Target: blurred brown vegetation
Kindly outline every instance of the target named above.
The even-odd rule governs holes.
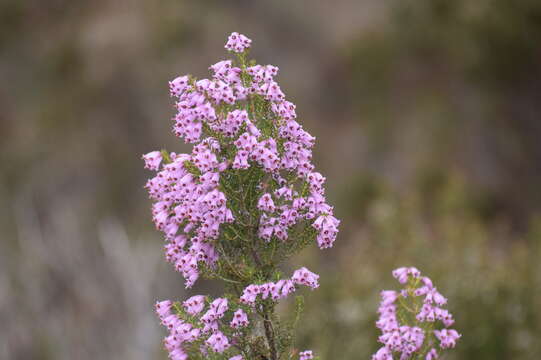
[[[328,178],[328,196],[343,222],[336,248],[323,253],[315,248],[301,255],[309,268],[323,275],[320,289],[306,294],[306,311],[299,332],[299,347],[311,347],[325,359],[366,359],[377,347],[374,322],[378,291],[393,285],[389,271],[401,265],[415,265],[432,277],[449,300],[463,338],[451,359],[540,359],[541,291],[541,190],[541,2],[532,0],[440,0],[248,1],[114,0],[76,1],[1,0],[0,7],[0,135],[0,353],[0,359],[165,359],[159,343],[163,334],[151,310],[155,299],[186,297],[181,278],[162,259],[160,235],[153,230],[143,185],[150,174],[143,170],[139,155],[161,147],[182,152],[188,148],[171,134],[169,118],[173,114],[166,81],[184,72],[206,77],[207,67],[225,56],[223,44],[230,31],[243,32],[254,40],[253,56],[260,62],[280,66],[279,82],[290,99],[297,103],[301,122],[319,139],[315,151],[316,166]],[[214,284],[204,284],[197,290],[214,291]]]

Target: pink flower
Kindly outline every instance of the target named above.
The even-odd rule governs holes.
[[[192,315],[195,315],[199,313],[203,310],[204,306],[205,298],[203,295],[197,295],[191,297],[185,301],[184,300],[183,305],[186,310],[186,312]]]
[[[238,328],[247,326],[249,323],[248,318],[246,314],[242,309],[238,309],[233,315],[233,318],[230,324],[231,327],[236,329]]]
[[[180,76],[169,82],[171,96],[180,97],[184,91],[188,86],[188,76]]]
[[[372,360],[393,360],[392,353],[387,347],[382,347],[372,356]]]
[[[399,294],[395,291],[387,290],[386,292],[385,290],[380,293],[382,299],[381,304],[383,306],[387,306],[394,303],[397,298],[398,298]]]
[[[228,308],[228,300],[225,298],[219,298],[217,299],[216,299],[211,303],[210,308],[215,313],[217,317],[222,317],[225,312]]]
[[[294,283],[311,287],[313,289],[319,287],[318,281],[319,277],[320,276],[310,271],[307,268],[303,267],[295,271],[291,279]]]
[[[448,348],[452,348],[456,346],[456,342],[461,336],[456,330],[452,329],[443,329],[441,330],[434,330],[434,333],[436,337],[440,340],[440,347],[444,349]]]
[[[262,210],[263,211],[274,212],[275,208],[275,206],[271,196],[269,193],[265,193],[267,194],[262,195],[258,203],[258,209]]]
[[[156,312],[158,314],[159,318],[163,320],[165,318],[171,315],[171,311],[172,303],[170,300],[164,300],[166,301],[157,302],[155,306]]]
[[[314,222],[312,226],[320,231],[317,238],[318,244],[321,249],[332,247],[335,239],[338,232],[338,226],[340,221],[330,214],[325,214],[319,216]]]
[[[150,170],[158,170],[159,166],[162,161],[162,155],[160,151],[154,151],[147,154],[142,156],[142,157],[145,162],[145,168],[149,169]]]
[[[245,304],[252,305],[254,304],[258,294],[260,293],[260,289],[259,285],[255,285],[253,284],[245,288],[241,297],[240,296],[240,301]]]
[[[303,352],[300,352],[299,355],[299,360],[310,360],[314,358],[313,353],[311,350],[307,350]]]
[[[413,278],[417,278],[420,276],[420,272],[414,267],[403,267],[397,269],[393,271],[393,277],[395,277],[401,284],[405,284],[408,280],[408,276],[412,276]]]
[[[228,339],[224,334],[219,331],[217,331],[211,335],[206,342],[215,352],[220,353],[221,353],[227,349],[230,345]]]
[[[239,53],[250,47],[251,41],[250,39],[249,39],[245,36],[236,32],[233,32],[229,37],[225,47],[228,50]]]
[[[281,292],[283,298],[287,297],[289,294],[295,291],[295,287],[293,281],[291,280],[285,280],[285,281],[282,287]]]
[[[438,359],[438,354],[436,349],[434,348],[432,348],[427,354],[425,358],[425,360],[433,360]]]
[[[188,358],[188,356],[181,347],[177,347],[169,353],[169,356],[171,360],[187,360]]]

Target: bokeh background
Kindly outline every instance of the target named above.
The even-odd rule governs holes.
[[[291,1],[73,0],[0,0],[0,310],[0,359],[25,360],[166,359],[159,340],[165,335],[151,309],[156,299],[187,297],[181,278],[162,258],[162,240],[150,222],[150,204],[142,187],[150,174],[143,169],[141,154],[164,147],[176,152],[189,149],[170,133],[171,102],[166,81],[180,74],[208,75],[207,67],[226,56],[223,45],[229,32],[240,31],[254,40],[252,53],[259,61],[280,66],[279,82],[296,107],[303,125],[318,138],[314,162],[328,180],[328,196],[343,224],[335,248],[322,252],[313,247],[296,258],[323,276],[319,290],[306,293],[306,310],[298,332],[300,349],[312,348],[324,359],[367,359],[377,347],[374,324],[379,290],[395,286],[389,272],[397,266],[415,265],[432,278],[448,299],[463,338],[447,359],[541,359],[541,69],[541,3],[537,0],[382,0]],[[215,284],[203,284],[194,291],[216,291]]]

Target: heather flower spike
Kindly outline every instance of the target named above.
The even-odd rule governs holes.
[[[322,249],[332,247],[337,235],[339,223],[325,198],[324,177],[316,171],[311,161],[315,139],[298,123],[295,105],[287,100],[276,79],[278,68],[271,65],[258,65],[246,58],[252,41],[242,34],[231,33],[225,47],[234,58],[220,61],[209,67],[212,75],[209,79],[196,79],[190,76],[180,76],[168,83],[177,112],[173,119],[173,134],[194,146],[191,153],[181,154],[164,151],[154,151],[144,155],[145,167],[157,173],[145,184],[152,202],[152,216],[156,228],[163,233],[165,240],[165,257],[184,278],[186,287],[192,287],[200,277],[219,280],[225,284],[226,293],[217,299],[198,294],[183,301],[161,301],[156,304],[156,313],[169,334],[163,341],[171,360],[210,358],[232,360],[255,359],[276,360],[282,358],[306,360],[315,358],[312,352],[295,350],[291,323],[279,320],[274,310],[277,303],[303,287],[317,288],[319,276],[303,266],[289,275],[282,272],[280,266],[287,258],[314,242]],[[437,334],[443,343],[451,345],[453,333]]]
[[[413,359],[424,359],[429,360],[438,359],[442,351],[454,347],[461,336],[456,330],[448,328],[454,324],[453,315],[441,307],[447,303],[447,299],[441,295],[433,285],[432,281],[427,277],[422,276],[419,270],[413,267],[403,267],[393,271],[393,276],[405,287],[400,292],[390,290],[382,291],[380,305],[378,312],[380,316],[376,324],[383,334],[378,339],[383,346],[372,356],[372,360]]]

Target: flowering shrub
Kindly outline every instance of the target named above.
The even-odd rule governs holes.
[[[380,318],[375,325],[383,332],[378,341],[384,345],[373,355],[372,360],[392,360],[395,353],[400,360],[413,359],[420,359],[433,360],[438,358],[441,350],[454,347],[461,335],[455,330],[448,328],[454,324],[453,316],[446,310],[440,307],[446,304],[447,299],[441,295],[433,285],[431,280],[427,277],[421,276],[420,271],[413,267],[403,267],[393,271],[393,275],[399,282],[406,286],[400,292],[389,290],[381,292],[381,302],[378,311]]]
[[[145,185],[153,202],[152,213],[156,228],[165,234],[165,257],[185,279],[186,287],[190,287],[201,277],[221,280],[226,286],[226,293],[219,299],[198,294],[182,302],[164,301],[156,303],[156,312],[169,333],[164,342],[170,358],[175,360],[208,358],[236,360],[247,359],[314,359],[310,350],[299,353],[291,350],[294,341],[293,330],[299,314],[290,321],[280,320],[274,310],[277,302],[293,293],[301,285],[314,289],[319,286],[317,275],[303,266],[287,277],[280,269],[280,263],[315,240],[321,249],[332,247],[337,234],[339,222],[333,215],[333,209],[325,200],[324,177],[313,169],[311,150],[315,140],[296,120],[295,105],[288,101],[274,78],[279,69],[271,65],[258,65],[246,57],[252,40],[233,32],[224,47],[235,55],[235,59],[221,61],[211,66],[213,78],[198,80],[190,76],[181,76],[170,82],[171,95],[176,99],[177,114],[173,120],[173,133],[194,146],[190,155],[156,151],[144,155],[145,167],[158,173]],[[298,298],[298,313],[303,302]]]

